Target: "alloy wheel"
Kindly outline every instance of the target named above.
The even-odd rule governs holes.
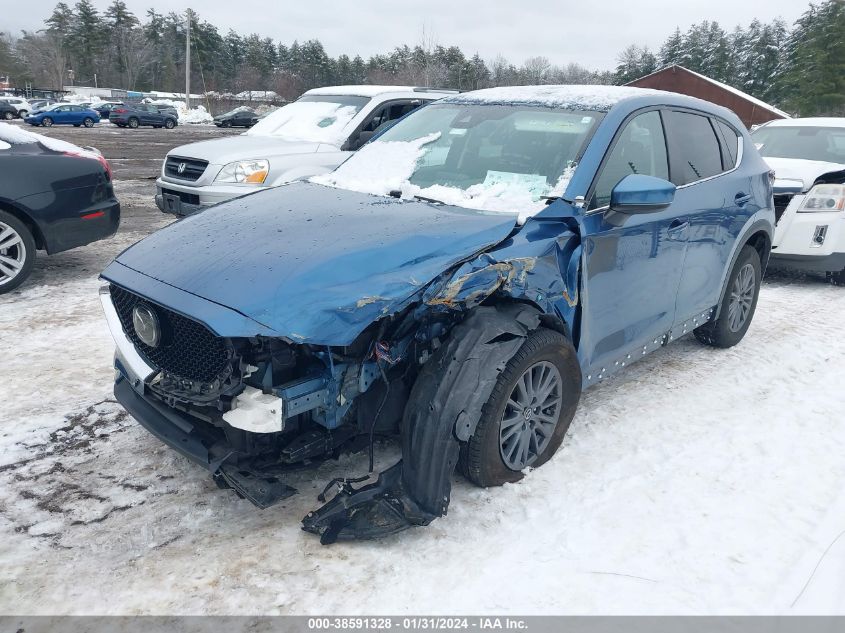
[[[16,278],[25,265],[27,256],[26,248],[22,238],[12,227],[0,221],[0,286],[7,284]]]
[[[733,332],[738,332],[745,324],[751,312],[754,296],[756,283],[755,276],[755,268],[751,263],[747,263],[740,270],[735,280],[731,290],[731,296],[728,308],[728,327]]]
[[[499,441],[501,457],[508,468],[519,471],[534,463],[546,448],[558,423],[561,411],[563,383],[560,373],[556,366],[548,361],[540,361],[527,368],[517,381],[507,401],[500,425]]]

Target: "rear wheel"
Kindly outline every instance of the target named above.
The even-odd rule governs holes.
[[[35,242],[29,229],[19,219],[4,211],[0,211],[0,295],[16,288],[24,282],[31,272],[35,258]]]
[[[175,122],[171,119],[167,119],[165,122],[165,128],[169,130],[169,129],[173,129],[175,126]]]
[[[717,319],[695,329],[694,334],[699,341],[705,344],[721,348],[728,348],[740,342],[748,330],[756,309],[762,275],[759,255],[753,247],[746,245],[742,249],[728,280],[727,289],[721,303]]]
[[[26,110],[20,110],[19,109],[18,114],[21,119],[23,119],[28,115],[28,111]]]
[[[5,113],[4,111],[3,118],[6,120],[11,120],[14,118],[14,114],[12,112],[8,111],[6,111]]]
[[[509,361],[499,377],[488,402],[483,406],[481,418],[462,455],[463,472],[472,481],[483,488],[521,480],[527,467],[538,467],[550,459],[560,446],[575,413],[581,392],[581,376],[575,350],[570,341],[558,332],[546,329],[538,329],[530,333],[518,351]]]
[[[137,129],[139,126],[139,120],[134,117],[130,117],[128,121],[128,126],[133,129]]]
[[[845,286],[845,270],[840,271],[828,273],[828,277],[831,283],[836,286]]]
[[[94,126],[94,122],[92,118],[88,117],[87,117],[83,120],[83,124],[86,128],[90,128]]]
[[[41,122],[41,125],[45,127],[51,127],[53,124],[53,120],[49,117],[44,117]]]

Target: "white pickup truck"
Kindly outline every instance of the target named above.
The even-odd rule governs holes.
[[[777,223],[772,246],[770,266],[805,271],[824,272],[835,285],[845,285],[845,118],[798,118],[772,121],[756,129],[752,137],[761,154],[775,172],[774,197]]]
[[[156,205],[164,212],[179,215],[188,215],[208,206],[262,189],[281,185],[331,171],[382,129],[423,104],[439,99],[455,92],[414,87],[361,85],[318,88],[308,91],[294,102],[284,106],[261,120],[244,134],[180,146],[167,153],[157,185]]]

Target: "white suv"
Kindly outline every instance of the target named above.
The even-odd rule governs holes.
[[[32,109],[28,101],[24,99],[16,97],[8,97],[0,96],[0,100],[4,101],[16,108],[19,118],[24,119]]]
[[[808,271],[825,272],[833,283],[845,286],[845,118],[804,118],[775,120],[758,128],[751,135],[761,154],[775,172],[774,198],[777,222],[772,247],[770,265],[774,267]]]
[[[244,134],[180,146],[167,153],[157,185],[156,204],[162,211],[179,215],[187,215],[210,205],[260,190],[332,171],[352,153],[386,127],[423,104],[445,97],[455,91],[395,86],[364,86],[321,87],[307,92],[296,101],[284,106],[262,119]]]

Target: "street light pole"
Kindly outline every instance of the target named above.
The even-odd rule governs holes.
[[[186,37],[186,62],[185,69],[186,75],[185,79],[186,91],[185,101],[187,109],[190,109],[190,75],[191,71],[190,52],[191,28],[191,10],[187,8],[186,13],[187,22]]]

